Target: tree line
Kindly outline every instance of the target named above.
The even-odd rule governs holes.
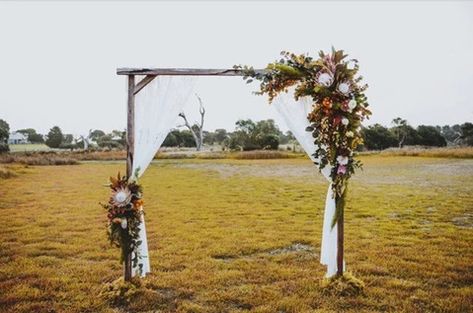
[[[440,126],[420,125],[416,128],[410,126],[407,120],[398,117],[393,120],[389,128],[379,124],[376,124],[361,128],[364,140],[364,149],[369,150],[381,150],[392,147],[396,147],[401,148],[406,145],[414,145],[438,147],[463,145],[468,146],[473,146],[473,124],[468,122],[461,124]]]
[[[272,119],[257,121],[246,119],[236,121],[234,131],[230,132],[225,129],[217,129],[213,132],[202,130],[203,123],[199,125],[185,125],[187,129],[175,129],[170,132],[163,143],[163,147],[199,147],[199,145],[218,146],[225,150],[237,150],[244,151],[266,149],[276,150],[281,145],[288,145],[288,150],[298,143],[290,131],[282,132]],[[468,122],[460,124],[440,126],[420,125],[414,128],[405,119],[395,118],[389,127],[378,124],[362,127],[361,131],[364,139],[363,150],[381,150],[393,147],[401,148],[406,145],[414,145],[438,147],[459,145],[468,146],[473,146],[473,124]],[[45,136],[31,128],[16,130],[25,135],[29,143],[45,143],[49,148],[70,149],[87,149],[94,147],[101,149],[124,149],[126,142],[126,132],[122,130],[117,130],[107,133],[102,130],[90,130],[88,135],[75,137],[71,134],[64,134],[59,126],[53,126]],[[10,128],[7,122],[0,119],[0,152],[8,151],[8,140],[10,132]]]

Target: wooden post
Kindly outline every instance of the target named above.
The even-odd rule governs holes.
[[[135,75],[128,75],[128,90],[127,113],[127,153],[126,170],[126,174],[128,178],[132,176],[132,171],[134,148],[134,136],[135,130],[134,126],[135,104],[135,99],[134,95],[135,89]],[[132,252],[128,251],[125,256],[124,265],[124,280],[128,282],[131,281],[132,275]]]
[[[336,276],[342,276],[343,274],[344,246],[344,212],[342,211],[339,219],[337,223],[337,272]]]

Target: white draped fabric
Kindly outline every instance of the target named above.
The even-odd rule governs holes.
[[[297,102],[294,98],[294,88],[292,88],[286,93],[281,93],[274,99],[272,105],[284,120],[287,126],[313,162],[317,161],[313,155],[317,147],[314,142],[314,138],[312,137],[312,133],[305,130],[310,124],[307,118],[308,114],[312,110],[313,100],[309,97],[300,98]],[[327,269],[326,277],[330,277],[336,274],[337,268],[337,224],[332,228],[332,222],[335,211],[335,198],[334,200],[332,189],[330,184],[328,189],[325,206],[320,260],[321,264],[326,265]],[[320,171],[326,179],[331,182],[330,174],[331,170],[331,166],[327,166]]]
[[[187,101],[193,90],[195,79],[189,76],[158,76],[135,96],[135,116],[134,157],[132,166],[133,172],[133,179],[139,178],[144,172],[151,162],[171,129],[176,126],[178,115],[183,109]],[[142,241],[138,253],[139,257],[138,266],[132,268],[133,277],[138,274],[144,276],[150,272],[150,264],[148,256],[148,247],[144,217],[140,226],[140,240]]]

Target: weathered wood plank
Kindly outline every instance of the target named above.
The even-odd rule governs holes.
[[[185,76],[243,76],[244,74],[241,70],[231,69],[206,69],[184,68],[117,68],[117,75],[152,75]],[[265,70],[257,69],[256,72],[260,73],[264,73]]]
[[[133,94],[135,95],[147,85],[157,76],[155,75],[147,75],[146,77],[141,80],[141,81],[137,83],[134,89],[134,93]]]
[[[132,170],[134,151],[134,135],[135,129],[134,125],[135,105],[135,98],[134,94],[135,88],[135,75],[128,75],[128,89],[127,112],[127,150],[126,173],[127,177],[132,177]],[[125,256],[124,265],[124,281],[131,281],[132,275],[132,252],[128,251]]]

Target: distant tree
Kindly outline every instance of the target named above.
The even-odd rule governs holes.
[[[216,142],[216,134],[214,132],[204,131],[203,132],[203,144],[212,145]]]
[[[8,123],[5,120],[1,119],[0,120],[0,143],[3,143],[7,145],[10,132],[10,128]]]
[[[448,145],[445,139],[441,134],[439,128],[433,126],[421,125],[417,127],[417,133],[419,137],[419,141],[418,144],[428,146],[436,146],[440,147]]]
[[[101,137],[106,135],[104,131],[100,130],[94,130],[90,132],[89,137],[91,140],[96,141]]]
[[[112,130],[112,134],[111,132],[112,138],[114,140],[121,144],[119,145],[125,146],[126,144],[126,131],[124,130]]]
[[[291,143],[296,140],[291,131],[286,131],[286,133],[280,133],[279,140],[280,144],[286,144]]]
[[[44,139],[42,135],[37,133],[35,129],[31,128],[27,128],[25,129],[21,129],[16,131],[26,136],[28,141],[32,143],[44,143]]]
[[[382,150],[390,147],[394,147],[398,145],[398,141],[394,134],[385,127],[379,124],[376,124],[366,127],[363,127],[361,132],[364,139],[364,147],[369,150]]]
[[[219,144],[222,144],[229,136],[226,130],[227,129],[216,129],[215,132],[215,142]]]
[[[256,143],[255,133],[256,125],[250,118],[246,120],[238,120],[236,123],[236,128],[229,140],[229,148],[232,150],[242,150],[246,151],[251,150],[255,150],[260,148]]]
[[[45,142],[48,147],[53,148],[59,148],[61,144],[62,144],[64,139],[63,134],[61,130],[58,126],[54,126],[54,127],[50,129],[49,133],[47,134],[47,138]]]
[[[389,129],[397,139],[398,143],[398,147],[401,148],[405,145],[415,145],[420,144],[420,138],[416,131],[413,127],[409,125],[407,121],[398,117],[398,118],[393,119],[392,123],[393,127]]]
[[[460,125],[457,124],[452,126],[446,125],[441,127],[441,134],[445,139],[449,145],[452,145],[459,144],[461,140],[461,130]]]
[[[259,143],[261,149],[270,150],[277,150],[279,146],[279,136],[278,136],[274,134],[268,134],[264,135],[260,135],[258,138],[258,145]]]
[[[273,120],[263,120],[256,123],[249,119],[245,120],[238,120],[236,123],[236,128],[226,143],[229,148],[233,150],[242,150],[246,151],[260,149],[277,149],[279,145],[279,139],[281,135],[281,132]]]
[[[195,147],[195,143],[194,138],[192,134],[189,130],[184,130],[180,131],[178,136],[179,146],[182,147]]]
[[[80,141],[78,141],[78,147],[84,149],[84,150],[88,150],[90,145],[92,130],[90,129],[87,135],[79,135]]]
[[[283,133],[279,129],[274,120],[268,119],[269,120],[264,120],[256,122],[255,133],[254,137],[256,140],[256,144],[260,146],[260,148],[264,149],[268,149],[277,150],[279,145],[279,141]]]
[[[0,119],[0,153],[7,152],[9,151],[8,141],[10,130],[9,124],[4,120],[2,119]]]
[[[71,134],[65,134],[64,136],[63,143],[69,144],[73,143],[74,139],[74,136]]]
[[[113,135],[111,134],[105,134],[97,139],[96,141],[98,146],[102,148],[106,148],[113,149],[111,148],[121,149],[124,147],[119,141],[115,140],[113,140]]]
[[[461,137],[460,137],[463,144],[470,146],[473,146],[473,124],[468,122],[465,123],[460,126],[461,132]]]
[[[179,134],[179,130],[174,130],[170,132],[169,132],[162,145],[164,147],[178,147],[179,145],[179,140],[178,142]]]
[[[203,135],[204,120],[205,114],[206,112],[202,102],[202,99],[196,94],[199,104],[200,122],[195,124],[191,126],[187,119],[187,118],[184,112],[182,112],[178,115],[184,120],[184,125],[181,125],[188,128],[192,136],[193,136],[197,152],[198,150],[199,152],[202,148],[204,136]]]
[[[407,120],[398,117],[392,120],[393,127],[391,129],[392,133],[396,136],[398,143],[398,147],[401,148],[404,146],[407,136],[407,129],[408,127]]]

